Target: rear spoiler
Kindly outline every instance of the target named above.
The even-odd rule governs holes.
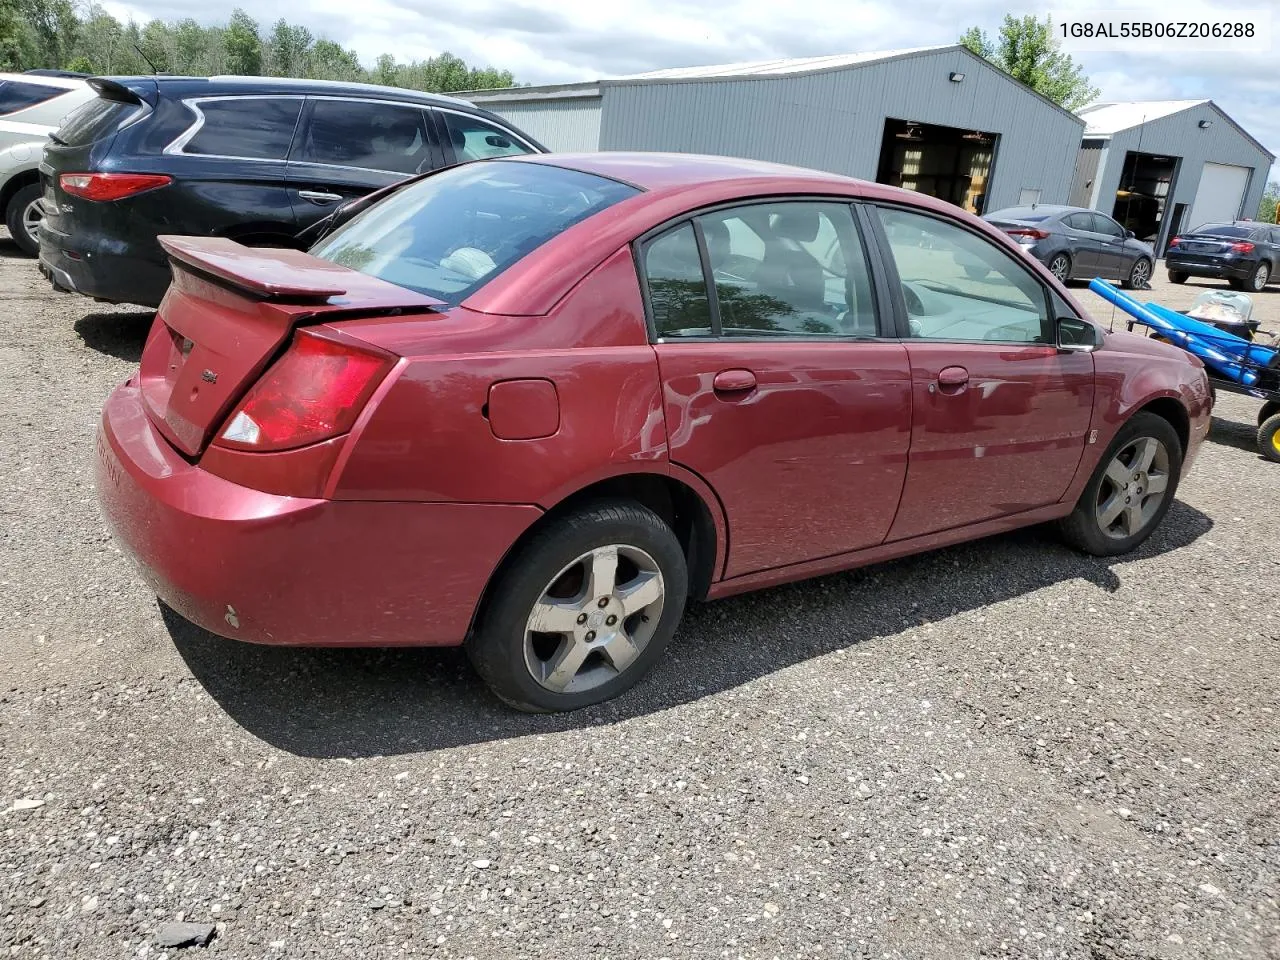
[[[145,103],[150,106],[154,106],[155,92],[155,82],[146,80],[134,81],[134,86],[107,77],[93,77],[85,82],[101,97],[110,100],[138,105]]]
[[[429,309],[445,306],[445,302],[294,249],[247,247],[227,238],[162,235],[157,239],[173,263],[256,299],[300,303],[328,303],[340,297],[343,306],[378,308],[410,308]]]

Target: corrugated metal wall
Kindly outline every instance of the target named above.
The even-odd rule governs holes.
[[[600,149],[601,111],[600,97],[578,97],[574,98],[502,102],[485,102],[480,105],[510,122],[556,152],[592,152]]]
[[[1039,189],[1044,203],[1066,203],[1083,128],[1082,121],[1052,106],[983,61],[961,51],[948,50],[828,73],[792,77],[673,82],[610,83],[604,86],[600,148],[657,150],[732,155],[794,164],[875,180],[885,117],[999,133],[1000,138],[986,210],[1015,204],[1022,189]],[[961,83],[948,80],[952,70],[966,75]]]
[[[1085,140],[1078,153],[1068,203],[1074,206],[1089,206],[1105,143],[1099,140]]]
[[[1186,203],[1189,216],[1197,191],[1205,161],[1249,167],[1253,171],[1243,204],[1242,216],[1255,218],[1272,160],[1229,122],[1225,115],[1207,103],[1115,134],[1107,145],[1103,168],[1100,172],[1096,207],[1109,215],[1114,205],[1116,191],[1120,188],[1126,154],[1131,151],[1181,158],[1171,196],[1166,200],[1166,209],[1171,212],[1175,204]],[[1163,249],[1165,223],[1156,248],[1158,252]],[[1204,130],[1199,127],[1200,120],[1210,120],[1211,126]],[[1184,230],[1198,225],[1183,223]]]

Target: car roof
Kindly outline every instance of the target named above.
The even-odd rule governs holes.
[[[144,76],[103,78],[128,86],[141,82],[154,82],[157,89],[166,95],[187,96],[214,96],[224,94],[354,94],[401,101],[434,104],[461,108],[470,113],[485,113],[469,101],[441,94],[373,84],[329,80],[222,75],[206,77],[166,75],[146,75]]]
[[[86,85],[85,79],[40,73],[26,73],[0,72],[0,81],[8,81],[69,90],[83,89]]]
[[[523,158],[509,158],[521,162],[538,162],[560,166],[625,182],[649,191],[695,186],[713,181],[742,181],[774,178],[779,179],[813,181],[815,185],[847,188],[851,186],[878,186],[840,175],[777,163],[730,157],[678,153],[609,151],[594,153],[560,153]]]
[[[985,216],[1003,215],[1008,216],[1016,216],[1022,214],[1033,214],[1039,216],[1048,217],[1068,214],[1078,212],[1097,212],[1088,208],[1065,205],[1047,204],[1037,204],[1033,206],[1026,204],[998,209]]]

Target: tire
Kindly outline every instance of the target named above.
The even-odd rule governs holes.
[[[1148,412],[1138,412],[1120,429],[1100,461],[1071,514],[1060,522],[1061,533],[1068,543],[1083,552],[1096,556],[1113,556],[1130,552],[1144,542],[1159,525],[1175,497],[1184,453],[1177,433],[1167,420]],[[1141,456],[1153,441],[1156,445],[1149,468],[1140,469]],[[1147,485],[1159,477],[1163,478],[1164,486],[1158,502]],[[1107,524],[1106,513],[1118,508],[1119,513]],[[1122,488],[1114,478],[1118,472],[1127,485]]]
[[[1060,282],[1065,284],[1071,277],[1072,262],[1070,256],[1065,253],[1058,253],[1052,257],[1048,263],[1046,264],[1049,270]]]
[[[1270,265],[1262,261],[1248,282],[1249,289],[1254,292],[1260,292],[1264,291],[1270,279],[1271,269]]]
[[[1171,283],[1179,285],[1187,283],[1188,273],[1180,271],[1169,270],[1167,274],[1168,279]]]
[[[629,500],[595,502],[557,520],[531,538],[491,584],[477,627],[464,646],[471,662],[496,696],[514,708],[529,712],[553,712],[574,710],[613,698],[636,684],[662,655],[681,619],[688,589],[687,563],[676,535],[655,513]],[[602,597],[588,574],[588,564],[607,578],[612,555],[616,578],[603,585],[609,591]],[[530,620],[539,604],[552,631],[529,631]],[[567,662],[574,672],[556,672],[556,661]],[[627,660],[620,668],[614,656]],[[630,608],[624,599],[632,593]]]
[[[1227,282],[1230,289],[1237,291],[1244,291],[1246,288],[1246,282],[1236,278],[1227,278]]]
[[[1263,422],[1280,413],[1280,401],[1266,401],[1261,407],[1257,415],[1257,423],[1260,427]]]
[[[1152,275],[1152,262],[1142,256],[1133,265],[1127,278],[1122,280],[1122,286],[1126,289],[1140,289],[1147,284]]]
[[[1265,419],[1259,427],[1257,435],[1258,448],[1261,455],[1269,461],[1280,463],[1280,412]]]
[[[30,256],[38,256],[38,237],[27,228],[31,221],[27,212],[29,207],[38,202],[42,195],[42,188],[37,182],[18,189],[10,199],[5,211],[5,224],[14,242],[22,252]]]

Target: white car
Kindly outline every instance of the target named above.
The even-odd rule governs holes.
[[[38,169],[47,139],[60,125],[63,117],[97,95],[82,76],[56,71],[32,71],[25,73],[0,73],[0,211],[11,236],[20,249],[31,256],[39,252],[35,228],[42,214],[40,185]]]

